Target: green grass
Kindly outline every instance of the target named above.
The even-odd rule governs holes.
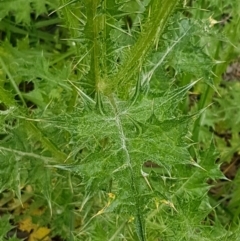
[[[236,163],[239,150],[239,81],[226,82],[223,77],[229,64],[236,60],[239,53],[239,2],[234,0],[222,5],[219,1],[187,1],[183,4],[176,0],[110,1],[91,0],[86,2],[61,0],[52,1],[36,0],[7,2],[0,0],[0,160],[0,210],[1,214],[0,239],[18,240],[26,220],[31,217],[32,232],[28,231],[29,241],[38,239],[53,240],[60,237],[64,240],[110,240],[138,240],[142,241],[169,240],[238,240],[239,226],[239,175],[236,168],[232,183],[227,178],[227,168],[219,168],[223,162]],[[219,137],[228,131],[232,134],[229,146]],[[39,228],[50,230],[50,234],[36,233]],[[230,22],[223,22],[227,15]],[[213,20],[219,21],[213,26]],[[16,235],[11,235],[16,230]]]

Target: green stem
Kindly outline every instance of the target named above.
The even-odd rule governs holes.
[[[86,2],[86,11],[87,23],[85,29],[86,39],[90,40],[89,47],[91,50],[90,71],[88,77],[88,83],[92,84],[92,88],[93,89],[89,90],[89,94],[94,96],[97,90],[101,92],[104,87],[103,79],[107,72],[106,67],[106,18],[104,9],[106,8],[105,3],[99,0],[90,0]]]
[[[125,61],[122,65],[120,69],[113,79],[111,79],[112,85],[112,92],[120,87],[120,89],[126,89],[126,85],[131,86],[135,84],[135,80],[132,79],[133,75],[141,69],[142,62],[148,53],[152,46],[155,39],[163,34],[164,28],[169,18],[179,0],[152,0],[150,4],[148,9],[148,13],[146,22],[143,26],[143,30],[135,44],[131,48]]]

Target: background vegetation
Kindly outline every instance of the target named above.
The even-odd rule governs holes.
[[[240,2],[236,0],[223,1],[219,0],[184,1],[170,0],[71,0],[0,0],[0,240],[58,241],[71,240],[142,240],[156,241],[165,240],[239,240],[240,190],[239,157],[240,145],[240,64],[239,60],[240,22]]]

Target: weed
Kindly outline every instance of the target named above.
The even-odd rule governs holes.
[[[2,239],[13,230],[14,225],[29,233],[29,240],[50,238],[49,228],[52,236],[69,240],[237,240],[236,230],[225,227],[218,219],[214,206],[210,204],[208,193],[210,187],[209,180],[226,179],[216,163],[217,155],[212,138],[208,147],[201,151],[193,141],[199,141],[199,127],[201,112],[210,103],[202,95],[198,106],[188,113],[187,95],[198,88],[214,89],[217,84],[212,73],[217,61],[205,50],[202,40],[212,35],[209,19],[190,18],[182,9],[187,7],[176,0],[110,1],[93,0],[84,2],[63,0],[50,2],[43,1],[18,1],[21,7],[0,0],[2,24],[1,30],[3,35],[0,48],[0,71],[1,171],[0,183],[2,196],[0,207],[3,214],[0,226],[0,235]]]

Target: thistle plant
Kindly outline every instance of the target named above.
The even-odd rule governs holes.
[[[0,52],[1,80],[0,84],[1,116],[1,191],[7,201],[7,193],[11,192],[19,201],[19,206],[26,202],[31,204],[24,212],[25,217],[31,215],[41,227],[49,225],[52,237],[58,235],[67,240],[237,240],[233,231],[226,229],[219,224],[207,195],[210,186],[207,181],[224,177],[215,161],[217,156],[213,142],[205,151],[199,151],[196,145],[191,139],[192,122],[203,112],[197,111],[192,114],[183,113],[180,108],[185,101],[189,92],[196,84],[211,85],[208,76],[214,62],[204,51],[199,34],[207,35],[210,31],[208,22],[189,19],[183,15],[184,4],[176,0],[110,1],[99,0],[79,1],[60,0],[49,5],[48,1],[27,1],[27,5],[36,12],[36,17],[47,12],[50,16],[57,15],[53,23],[43,21],[35,25],[36,33],[40,33],[39,28],[58,23],[56,32],[50,33],[56,38],[51,40],[47,35],[29,35],[19,39],[15,46],[7,39],[1,42]],[[2,238],[12,227],[6,224],[12,218],[17,225],[20,219],[4,212],[4,225],[0,224]],[[28,19],[19,17],[15,20],[25,24],[25,29],[30,28]],[[45,207],[40,216],[33,216],[33,210]],[[3,24],[9,24],[16,30],[8,18],[3,16]],[[184,84],[183,79],[191,75],[190,81]],[[5,6],[6,12],[13,11],[9,6]],[[10,211],[10,206],[3,210]]]

